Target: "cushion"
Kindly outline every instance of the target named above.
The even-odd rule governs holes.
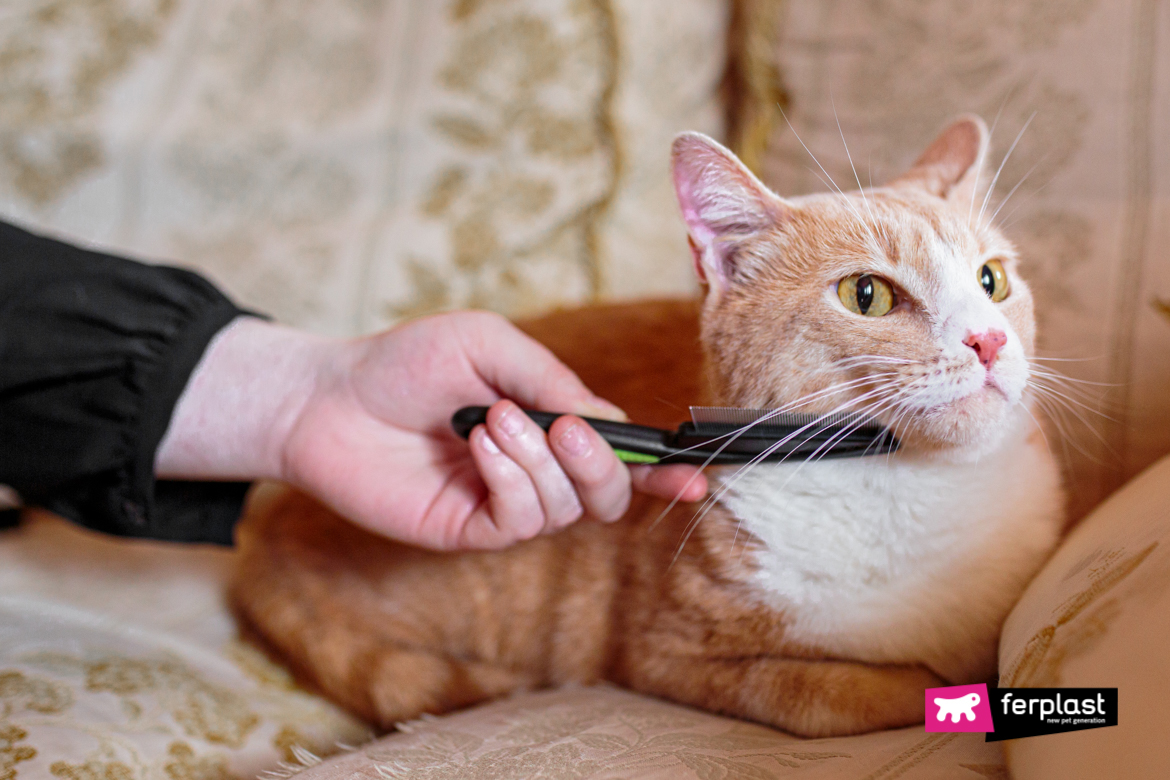
[[[883,182],[905,169],[949,119],[961,112],[979,112],[994,128],[988,182],[1012,146],[987,207],[1021,249],[1038,305],[1041,355],[1059,359],[1040,366],[1107,387],[1051,382],[1045,406],[1056,406],[1057,393],[1070,398],[1070,406],[1059,414],[1049,438],[1067,433],[1065,444],[1052,443],[1069,455],[1074,515],[1082,516],[1117,487],[1170,449],[1170,324],[1163,312],[1170,311],[1170,156],[1162,152],[1170,125],[1170,15],[1163,4],[1125,0],[1109,2],[1030,0],[957,4],[946,0],[785,0],[744,0],[756,21],[740,71],[745,73],[735,137],[765,180],[784,196],[829,189],[828,176],[843,189]],[[1106,389],[1108,419],[1076,404],[1094,408]],[[783,116],[777,106],[777,95],[785,96]]]
[[[1165,706],[1170,697],[1170,498],[1170,458],[1164,458],[1118,492],[1083,521],[1032,582],[1006,622],[1000,646],[1001,685],[1005,687],[1118,687],[1118,727],[1007,741],[1004,746],[1016,780],[1037,778],[1170,777],[1170,753],[1165,742]]]
[[[50,11],[38,0],[6,3],[0,37],[0,201],[3,217],[144,257],[181,262],[206,271],[246,305],[320,332],[347,334],[377,329],[405,317],[445,308],[485,307],[513,315],[598,299],[691,291],[693,275],[668,173],[670,138],[683,128],[718,132],[723,121],[717,86],[725,64],[726,0],[579,2],[575,0],[452,0],[437,2],[159,0],[70,3]]]
[[[985,743],[982,734],[926,734],[921,726],[844,738],[803,740],[757,724],[729,719],[607,686],[528,693],[441,718],[429,718],[401,725],[399,732],[319,764],[310,761],[297,780],[339,780],[343,778],[424,778],[428,780],[469,777],[571,779],[575,778],[754,779],[789,777],[958,780],[1007,777],[998,743]]]

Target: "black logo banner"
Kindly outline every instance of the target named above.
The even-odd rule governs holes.
[[[995,731],[986,734],[987,742],[1098,728],[1118,725],[1118,688],[994,688],[988,687],[989,701]]]

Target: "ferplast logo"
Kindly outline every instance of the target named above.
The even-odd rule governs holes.
[[[985,732],[987,742],[1113,726],[1118,725],[1118,694],[1116,688],[997,688],[979,684],[925,689],[926,732]]]
[[[990,711],[988,689],[986,684],[964,685],[925,689],[926,707],[925,731],[930,732],[994,732],[994,722]]]

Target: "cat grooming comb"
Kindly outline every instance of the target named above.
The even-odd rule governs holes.
[[[875,420],[862,415],[845,413],[828,415],[782,413],[778,410],[691,406],[691,421],[680,424],[675,431],[586,417],[582,418],[608,442],[621,460],[627,463],[743,464],[760,458],[764,461],[801,461],[831,457],[854,457],[888,453],[897,449],[899,443],[892,433]],[[474,427],[485,422],[488,406],[470,406],[459,409],[452,417],[452,427],[458,435],[467,438]],[[546,432],[561,413],[526,410],[526,414]]]

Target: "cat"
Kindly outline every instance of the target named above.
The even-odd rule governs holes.
[[[443,713],[521,689],[602,681],[812,737],[851,734],[924,722],[924,688],[989,680],[995,673],[999,627],[1026,584],[1052,550],[1062,529],[1063,500],[1058,469],[1029,410],[1029,362],[1035,338],[1032,299],[1013,245],[981,216],[979,189],[989,139],[983,120],[969,115],[950,124],[906,173],[883,187],[783,199],[770,191],[725,148],[701,134],[685,133],[673,142],[673,176],[699,278],[706,290],[698,320],[709,403],[810,412],[860,411],[878,418],[894,431],[902,447],[892,455],[711,469],[713,492],[699,520],[696,508],[637,496],[621,523],[584,522],[502,551],[440,554],[400,545],[360,530],[306,496],[290,490],[250,513],[240,526],[233,600],[247,623],[298,672],[339,703],[384,728],[425,713]],[[604,350],[584,348],[577,365],[608,360]],[[697,377],[697,363],[669,369]]]

